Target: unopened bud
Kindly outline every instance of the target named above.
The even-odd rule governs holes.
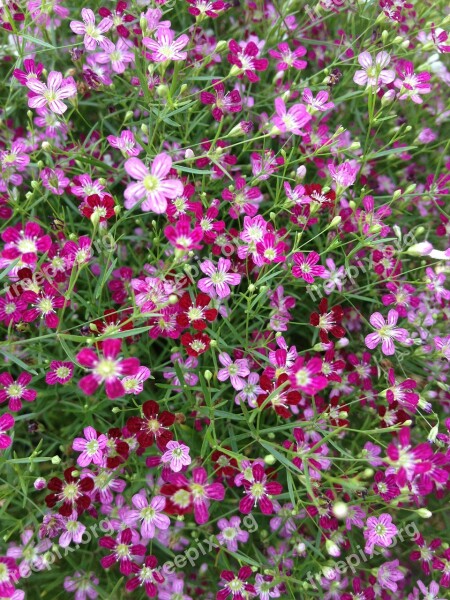
[[[204,375],[205,380],[209,382],[212,379],[213,375],[211,371],[209,370],[205,370]]]
[[[56,456],[53,456],[51,460],[52,464],[57,465],[61,463],[61,458],[59,456],[55,455]]]
[[[432,244],[428,242],[420,242],[422,243],[415,244],[411,246],[405,251],[407,255],[416,256],[427,256],[432,252],[433,248]]]
[[[46,480],[42,477],[38,477],[34,482],[34,488],[39,491],[45,488],[47,484],[46,485]]]
[[[394,201],[398,199],[402,194],[402,190],[400,189],[398,189],[394,191],[393,195],[393,199]]]
[[[345,519],[348,514],[348,506],[345,502],[341,501],[337,501],[334,505],[333,504],[332,511],[335,517],[339,519]]]
[[[425,508],[421,508],[415,511],[421,517],[425,519],[427,519],[431,517],[432,516],[432,512],[429,510]]]
[[[342,221],[342,217],[340,215],[336,215],[332,220],[330,223],[330,227],[334,227],[338,226],[341,222]]]
[[[268,465],[274,465],[276,461],[275,457],[273,455],[269,454],[264,457],[264,462]]]

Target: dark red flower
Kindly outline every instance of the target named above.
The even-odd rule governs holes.
[[[64,471],[64,482],[59,478],[55,477],[49,480],[47,487],[52,493],[45,497],[46,505],[51,508],[61,503],[57,511],[63,516],[69,517],[75,509],[79,515],[90,507],[91,499],[87,493],[93,490],[94,486],[94,482],[92,478],[88,477],[81,479],[72,475],[75,467],[70,467]]]
[[[176,416],[168,411],[161,411],[159,406],[156,401],[151,400],[144,403],[142,409],[143,413],[143,417],[130,417],[127,422],[127,427],[129,431],[136,434],[137,440],[142,449],[152,446],[155,441],[157,446],[161,451],[165,450],[167,443],[173,439],[173,434],[168,428],[173,425]]]
[[[196,357],[206,352],[209,348],[211,340],[208,335],[202,333],[198,333],[194,335],[190,333],[186,333],[181,336],[181,343],[185,348],[188,355]]]
[[[340,324],[344,316],[343,309],[339,306],[335,306],[328,312],[328,302],[326,298],[323,298],[319,304],[319,313],[317,312],[312,313],[310,317],[310,324],[319,328],[319,336],[321,341],[326,344],[330,342],[328,334],[330,333],[337,338],[342,338],[345,334],[345,330]]]
[[[180,300],[179,304],[181,311],[177,316],[177,322],[179,326],[186,327],[192,326],[196,331],[203,331],[207,326],[207,322],[212,322],[217,318],[218,312],[215,308],[207,308],[211,302],[211,298],[205,294],[199,293],[194,302],[187,291]]]
[[[87,197],[80,207],[80,212],[89,219],[94,215],[97,215],[99,222],[105,222],[109,219],[115,216],[115,210],[114,212],[115,203],[113,198],[108,195],[100,196],[96,194]]]

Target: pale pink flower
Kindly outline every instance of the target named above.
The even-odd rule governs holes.
[[[279,131],[285,133],[291,133],[297,135],[301,135],[304,133],[302,129],[312,118],[303,104],[295,104],[287,110],[283,99],[279,97],[275,99],[274,103],[275,105],[276,116],[272,117],[272,122]]]
[[[382,51],[375,56],[375,63],[369,52],[362,52],[358,57],[358,63],[362,66],[363,70],[357,70],[354,75],[353,81],[359,85],[364,85],[374,87],[378,87],[382,84],[391,83],[395,78],[395,71],[387,69],[386,68],[389,64],[391,59],[389,53]]]
[[[151,59],[156,62],[185,60],[187,56],[187,52],[180,52],[188,43],[190,38],[185,33],[175,40],[175,32],[168,28],[159,28],[156,32],[156,40],[146,37],[143,38],[142,42],[151,52]]]
[[[141,207],[144,212],[152,211],[159,214],[164,213],[167,207],[167,199],[173,199],[182,195],[184,188],[182,182],[177,179],[166,178],[172,166],[172,159],[165,153],[160,153],[154,159],[150,169],[139,159],[134,157],[127,160],[124,165],[127,173],[138,181],[129,185],[126,189],[124,194],[125,198],[125,208],[130,209],[136,205],[139,201],[143,200]]]
[[[166,452],[162,455],[161,460],[164,463],[169,463],[170,469],[175,472],[181,471],[183,467],[191,464],[191,458],[189,455],[190,450],[189,447],[176,441],[169,441],[166,446]]]
[[[238,391],[242,390],[244,387],[246,382],[243,378],[249,375],[250,371],[248,367],[248,361],[245,359],[238,359],[233,362],[230,356],[226,353],[221,353],[218,357],[220,362],[225,368],[220,369],[217,376],[219,381],[223,382],[229,379],[234,389]]]
[[[114,44],[107,38],[103,34],[107,32],[113,25],[113,20],[108,17],[102,19],[97,26],[95,22],[95,13],[90,9],[84,7],[81,11],[83,22],[77,21],[71,21],[70,27],[73,32],[79,35],[84,35],[84,44],[87,51],[94,51],[99,44],[103,50],[114,48]]]
[[[366,346],[370,349],[375,349],[381,342],[382,346],[381,349],[384,355],[393,355],[395,352],[394,340],[401,342],[405,342],[408,337],[408,333],[406,329],[396,327],[399,314],[394,310],[390,310],[386,321],[379,311],[374,313],[370,316],[370,323],[377,331],[366,336],[365,341]]]
[[[84,438],[75,438],[72,447],[73,450],[81,452],[77,460],[77,464],[83,467],[87,467],[90,464],[101,465],[103,461],[103,451],[106,447],[108,439],[104,434],[98,435],[94,428],[89,426],[83,429]]]
[[[124,72],[128,64],[133,62],[134,58],[134,54],[131,50],[132,46],[122,38],[119,38],[115,46],[109,46],[102,52],[95,55],[96,62],[100,64],[111,64],[111,67],[114,72],[120,74]]]
[[[31,108],[40,108],[47,107],[53,112],[57,114],[62,114],[67,110],[67,106],[61,100],[77,95],[77,90],[76,85],[72,77],[64,79],[61,73],[56,71],[51,71],[48,76],[46,84],[36,79],[29,79],[25,85],[34,93],[28,99],[28,106]]]
[[[126,511],[123,521],[128,525],[134,527],[137,522],[141,521],[141,534],[144,539],[153,539],[156,534],[156,530],[167,530],[170,525],[170,520],[168,516],[163,513],[166,504],[166,500],[164,496],[154,496],[149,504],[144,490],[132,496],[132,504],[136,508]]]
[[[230,273],[231,263],[230,259],[219,258],[218,264],[216,267],[210,260],[206,260],[201,263],[200,266],[201,271],[209,276],[198,281],[198,288],[205,293],[214,298],[216,294],[222,299],[230,296],[231,292],[230,285],[238,285],[241,280],[241,275],[237,273]]]

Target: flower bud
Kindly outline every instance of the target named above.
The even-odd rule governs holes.
[[[427,519],[431,517],[432,516],[432,512],[425,508],[421,508],[415,511],[421,518]]]
[[[205,370],[204,375],[205,380],[209,382],[212,379],[213,375],[211,371],[209,370]]]
[[[42,477],[38,477],[34,482],[34,488],[38,491],[39,491],[45,488],[47,484],[46,485],[46,480]]]
[[[341,223],[342,219],[343,218],[339,215],[336,215],[332,220],[330,224],[330,227],[336,227]]]
[[[274,465],[276,461],[275,457],[273,455],[269,454],[264,457],[264,462],[268,465]]]
[[[432,252],[433,248],[432,244],[428,242],[420,242],[422,243],[415,244],[411,246],[405,251],[407,255],[416,256],[427,256]]]
[[[61,458],[59,456],[55,455],[56,456],[53,456],[51,460],[52,464],[57,465],[61,463]]]

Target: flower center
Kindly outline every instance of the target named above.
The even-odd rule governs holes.
[[[101,379],[107,379],[114,376],[117,371],[117,366],[115,361],[105,359],[100,361],[95,368],[94,371]]]
[[[25,239],[20,240],[17,247],[22,254],[33,253],[35,253],[37,250],[34,240],[25,238]]]
[[[145,178],[144,178],[142,182],[146,190],[149,192],[155,191],[158,188],[159,182],[158,178],[153,175],[148,174]]]
[[[9,396],[13,398],[19,398],[21,397],[23,392],[23,388],[20,384],[14,383],[5,388],[8,395]]]

